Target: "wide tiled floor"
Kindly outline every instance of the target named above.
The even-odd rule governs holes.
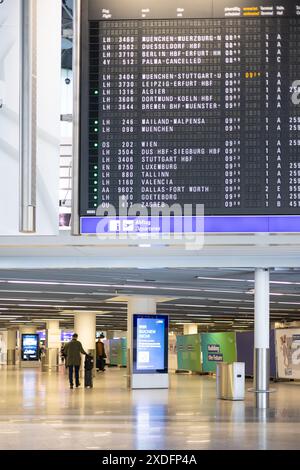
[[[0,449],[175,449],[300,449],[300,383],[284,383],[272,385],[276,390],[271,399],[271,409],[266,413],[258,414],[253,407],[253,394],[247,393],[245,403],[215,400],[215,379],[205,376],[171,375],[171,390],[130,391],[126,389],[126,369],[111,369],[96,376],[94,389],[78,389],[70,390],[63,369],[58,373],[45,373],[35,370],[16,370],[0,368]],[[252,386],[250,381],[246,387]]]

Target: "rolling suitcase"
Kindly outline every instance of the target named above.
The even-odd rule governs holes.
[[[84,375],[85,387],[93,388],[93,374],[94,360],[92,356],[88,355],[86,355],[85,360],[85,373]]]
[[[93,377],[92,370],[89,370],[85,369],[85,377],[84,375],[85,388],[93,388]]]

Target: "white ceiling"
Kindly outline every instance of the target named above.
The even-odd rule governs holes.
[[[153,295],[170,299],[158,305],[158,313],[169,313],[172,328],[183,328],[176,323],[196,322],[202,324],[215,322],[215,329],[241,329],[253,326],[253,306],[254,267],[271,267],[271,320],[300,320],[300,237],[296,234],[248,234],[206,235],[202,249],[191,250],[180,240],[116,240],[93,237],[71,237],[70,233],[64,232],[58,237],[36,237],[32,236],[0,237],[0,327],[14,326],[16,322],[33,321],[39,326],[44,326],[47,318],[61,318],[62,327],[72,327],[74,311],[85,311],[90,310],[98,312],[97,323],[99,329],[126,329],[126,303],[108,301],[115,296],[142,295]]]
[[[160,269],[99,269],[53,269],[31,270],[0,270],[0,327],[14,326],[16,321],[30,321],[37,320],[36,325],[44,326],[46,319],[61,318],[62,327],[72,327],[73,322],[72,311],[98,311],[97,324],[99,329],[126,329],[126,303],[109,301],[116,296],[141,295],[152,295],[170,299],[158,304],[158,313],[170,314],[171,326],[181,328],[177,323],[196,322],[202,324],[215,322],[215,329],[240,329],[253,326],[253,303],[254,273],[253,269],[164,268]],[[276,269],[271,270],[271,292],[270,302],[271,321],[300,320],[300,269]],[[11,320],[6,316],[15,316]]]

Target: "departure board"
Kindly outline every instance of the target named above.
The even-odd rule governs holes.
[[[81,107],[80,216],[94,217],[98,207],[119,206],[119,199],[129,206],[138,203],[147,208],[176,204],[204,204],[206,216],[300,215],[300,1],[278,1],[186,0],[181,2],[149,0],[82,0]]]

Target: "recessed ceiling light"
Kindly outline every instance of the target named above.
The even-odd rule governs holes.
[[[191,317],[202,317],[206,318],[208,317],[212,317],[212,315],[206,314],[202,313],[204,314],[200,314],[194,313],[196,314],[186,314],[186,316]]]
[[[250,279],[244,280],[246,279],[230,278],[226,278],[212,277],[196,276],[196,279],[203,280],[223,281],[236,282],[249,282],[253,283],[255,281],[252,279],[248,280]]]
[[[25,302],[29,299],[24,298],[26,299],[22,298],[5,298],[1,297],[0,299],[1,303],[3,301],[14,301],[21,302]]]
[[[25,320],[19,319],[21,320],[10,320],[10,323],[21,323],[19,324],[28,323],[32,323],[32,321],[30,320]]]
[[[227,320],[220,320],[214,319],[214,322],[217,323],[224,323],[233,324],[233,321]]]
[[[19,317],[16,316],[12,316],[8,315],[2,316],[1,314],[0,319],[1,320],[15,319]]]
[[[16,280],[7,280],[9,281],[4,281],[10,284],[20,284],[37,285],[60,285],[60,283],[58,282],[48,281],[50,282],[42,281],[34,281]]]

